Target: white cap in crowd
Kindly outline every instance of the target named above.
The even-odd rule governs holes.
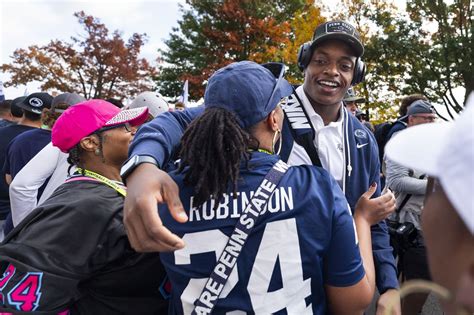
[[[389,141],[385,149],[386,155],[392,160],[398,163],[422,172],[439,180],[448,198],[471,233],[474,234],[474,93],[471,94],[464,110],[454,122],[449,122],[417,125],[403,131]]]
[[[130,109],[142,107],[148,107],[150,114],[154,117],[164,112],[169,111],[169,105],[159,93],[150,91],[146,91],[148,92],[143,92],[138,95],[127,108]]]

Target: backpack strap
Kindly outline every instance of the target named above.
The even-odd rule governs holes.
[[[293,94],[289,96],[286,104],[282,107],[285,113],[285,119],[287,119],[289,128],[296,143],[303,147],[311,159],[313,165],[323,167],[316,148],[314,145],[315,132],[314,128],[310,122],[309,117],[303,105],[301,100],[298,96],[293,86]]]
[[[396,213],[399,214],[410,198],[411,198],[412,194],[407,194],[405,198],[402,201],[400,205],[396,210]],[[420,176],[419,179],[425,179],[423,178],[427,175],[424,174]]]

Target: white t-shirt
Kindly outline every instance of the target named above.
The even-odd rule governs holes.
[[[47,199],[56,189],[60,185],[64,182],[69,172],[67,172],[69,165],[67,161],[68,154],[62,153],[57,147],[53,147],[51,142],[47,145],[25,165],[15,177],[9,187],[10,202],[13,222],[14,226],[18,225],[31,211]],[[37,201],[38,190],[51,175],[51,177],[43,192],[39,201]]]

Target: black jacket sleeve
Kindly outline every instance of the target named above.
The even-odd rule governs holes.
[[[93,275],[109,261],[115,259],[110,253],[104,255],[104,248],[108,248],[109,232],[116,229],[112,223],[121,215],[123,200],[116,192],[105,186],[95,188],[91,186],[86,189],[60,189],[40,207],[36,209],[19,225],[12,231],[0,246],[0,309],[12,312],[32,312],[57,313],[63,311],[74,301],[80,298],[79,284]],[[120,248],[116,253],[123,253]]]

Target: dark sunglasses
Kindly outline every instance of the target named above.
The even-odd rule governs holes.
[[[265,109],[272,105],[271,104],[271,103],[275,94],[281,87],[284,81],[285,70],[285,66],[283,63],[272,62],[268,63],[262,64],[262,66],[270,71],[274,76],[277,81],[269,99],[267,105],[266,103]]]
[[[95,133],[99,133],[110,130],[118,128],[120,128],[124,127],[127,133],[131,133],[133,130],[132,126],[127,122],[127,123],[120,124],[112,126],[109,126],[101,128],[94,132]]]

